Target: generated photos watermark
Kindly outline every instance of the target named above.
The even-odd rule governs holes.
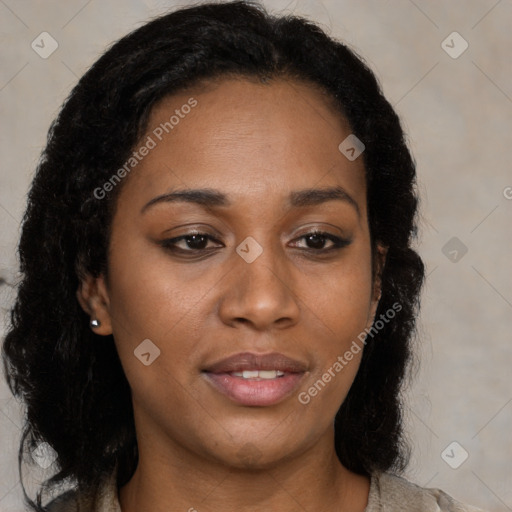
[[[198,101],[192,97],[178,109],[175,109],[174,114],[170,116],[169,120],[159,124],[146,139],[144,143],[129,157],[122,167],[119,168],[102,186],[95,189],[93,193],[96,199],[100,200],[106,197],[107,193],[112,191],[115,187],[125,177],[149,154],[151,150],[155,148],[165,135],[170,133],[193,108],[197,106]]]
[[[306,405],[325,388],[326,384],[336,377],[362,349],[362,346],[366,345],[368,336],[374,337],[387,324],[402,310],[402,305],[396,301],[386,312],[380,315],[379,319],[374,322],[370,329],[366,328],[357,336],[357,340],[353,340],[349,349],[342,355],[338,356],[336,361],[328,368],[316,382],[305,391],[298,394],[298,399],[301,404]]]

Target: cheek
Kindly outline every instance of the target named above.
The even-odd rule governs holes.
[[[110,311],[115,342],[125,373],[135,394],[153,395],[155,389],[168,389],[173,386],[173,380],[183,381],[186,368],[182,361],[189,361],[191,352],[200,327],[197,319],[201,317],[200,309],[205,303],[203,298],[214,283],[207,279],[198,279],[191,281],[154,250],[136,250],[126,243],[122,251],[112,252],[111,267]],[[146,366],[139,356],[148,352],[151,364]],[[141,353],[138,346],[147,346],[148,350]]]
[[[344,259],[341,263],[324,275],[314,288],[310,284],[307,290],[303,288],[304,304],[315,313],[327,335],[340,350],[343,348],[343,342],[357,335],[366,327],[370,313],[372,289],[370,260],[365,255],[354,252],[350,258]]]
[[[180,324],[187,321],[187,316],[196,309],[201,307],[201,299],[215,283],[215,277],[205,272],[198,277],[197,271],[194,278],[184,265],[175,265],[166,254],[164,250],[144,242],[126,242],[123,247],[111,253],[111,265],[112,285],[110,294],[111,300],[110,310],[114,324],[118,324],[120,337],[124,339],[128,335],[133,341],[140,338],[153,337],[165,343],[173,336],[173,330]],[[128,326],[127,330],[122,328]]]
[[[321,419],[325,426],[335,415],[351,387],[359,368],[364,347],[365,328],[368,322],[369,294],[362,292],[360,286],[349,286],[346,281],[337,285],[333,283],[329,290],[323,308],[319,310],[321,320],[318,324],[320,329],[311,339],[311,354],[315,363],[309,377],[300,390],[297,399],[307,413]]]
[[[318,329],[310,329],[312,352],[315,364],[311,377],[301,391],[306,393],[303,400],[311,403],[313,408],[319,407],[319,403],[334,414],[344,399],[357,373],[364,348],[365,330],[370,318],[371,296],[371,261],[362,255],[355,255],[348,259],[335,271],[331,272],[327,279],[322,279],[322,286],[317,288],[315,292],[310,292],[305,302],[315,314],[310,316]]]

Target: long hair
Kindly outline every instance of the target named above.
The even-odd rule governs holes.
[[[335,419],[335,448],[342,465],[359,474],[405,469],[409,453],[403,435],[401,390],[409,368],[424,271],[423,262],[410,245],[416,234],[415,164],[408,149],[399,118],[385,97],[373,72],[355,52],[308,20],[295,16],[270,15],[260,4],[239,1],[191,6],[156,18],[113,44],[85,74],[71,92],[52,125],[30,189],[19,244],[20,276],[3,350],[5,371],[11,391],[25,402],[27,412],[19,454],[20,473],[25,457],[43,440],[55,450],[57,472],[40,487],[34,509],[42,505],[42,493],[65,481],[73,481],[81,492],[94,488],[117,467],[119,487],[130,479],[137,465],[138,455],[130,391],[112,337],[94,335],[75,295],[82,276],[107,274],[107,251],[113,212],[122,183],[100,199],[93,192],[123,165],[144,133],[153,107],[159,100],[202,81],[230,75],[267,80],[280,77],[307,82],[324,90],[366,148],[362,156],[366,175],[368,218],[373,256],[378,241],[389,248],[382,276],[382,293],[376,318],[398,303],[402,308],[395,318],[368,337],[357,376]]]

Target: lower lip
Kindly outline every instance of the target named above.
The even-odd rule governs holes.
[[[292,373],[273,379],[252,380],[234,376],[226,373],[218,374],[203,372],[208,382],[212,384],[215,389],[228,397],[238,404],[249,406],[268,406],[273,405],[281,401],[291,394],[298,386],[304,374],[302,373]]]

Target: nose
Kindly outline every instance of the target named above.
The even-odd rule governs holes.
[[[219,314],[222,320],[226,325],[235,326],[239,324],[246,324],[259,331],[289,327],[297,323],[300,314],[299,301],[296,292],[291,264],[278,249],[273,250],[268,246],[263,248],[263,252],[253,261],[249,263],[237,253],[233,254],[233,269],[226,276],[222,295],[220,299]]]

